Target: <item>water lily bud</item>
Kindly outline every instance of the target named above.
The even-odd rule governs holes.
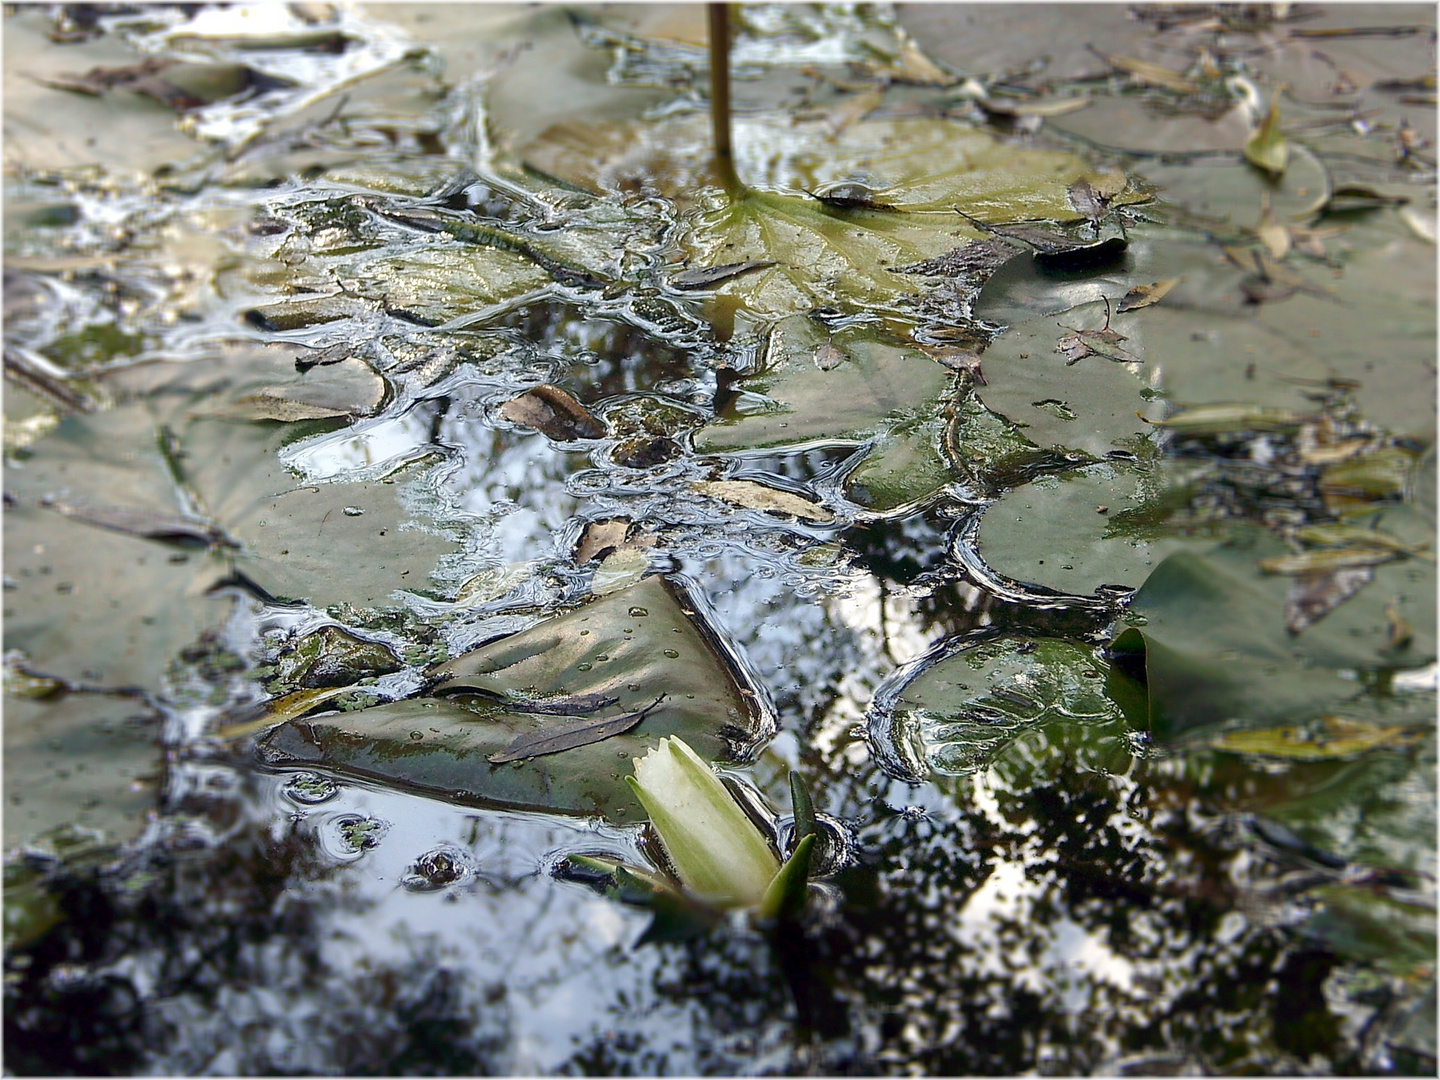
[[[643,757],[633,759],[635,776],[626,779],[644,807],[683,885],[695,895],[714,902],[749,906],[758,905],[781,867],[767,840],[727,790],[715,771],[679,737],[666,737]]]

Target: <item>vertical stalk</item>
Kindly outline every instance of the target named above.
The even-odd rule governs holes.
[[[730,40],[728,3],[707,3],[709,22],[710,100],[715,166],[721,184],[732,198],[737,197],[744,191],[744,186],[739,179],[734,166],[731,138],[730,75],[729,66]]]

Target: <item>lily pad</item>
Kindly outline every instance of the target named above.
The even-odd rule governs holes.
[[[1156,503],[1163,491],[1163,480],[1150,469],[1134,469],[1103,463],[1057,476],[1043,477],[1010,491],[985,511],[977,537],[980,559],[1001,576],[1071,595],[1091,595],[1105,586],[1140,588],[1155,566],[1171,552],[1186,546],[1181,538],[1157,538],[1143,518],[1145,508]]]
[[[985,383],[974,391],[987,408],[1022,426],[1022,434],[1037,446],[1066,448],[1099,457],[1145,434],[1148,426],[1136,416],[1137,411],[1158,420],[1161,408],[1142,392],[1148,387],[1130,368],[1096,357],[1069,366],[1056,348],[1065,333],[1054,318],[1037,318],[1015,326],[999,337],[983,355]],[[1114,316],[1112,326],[1127,336],[1127,346],[1139,354],[1153,340],[1145,314]],[[1099,325],[1104,309],[1091,303],[1060,320],[1077,325]]]
[[[1005,748],[1025,732],[1050,724],[1115,726],[1108,733],[1119,738],[1125,730],[1124,713],[1107,686],[1112,671],[1093,651],[1061,639],[1020,637],[970,639],[947,647],[902,669],[878,691],[870,722],[870,738],[915,781],[932,772],[952,776],[971,774],[990,765]],[[1087,762],[1089,768],[1102,768],[1111,757],[1123,768],[1129,752],[1121,739],[1098,759]]]
[[[286,723],[262,739],[259,751],[270,764],[317,766],[374,779],[462,803],[603,815],[621,823],[645,816],[622,779],[630,773],[630,761],[669,735],[680,735],[707,760],[744,758],[753,754],[775,729],[768,701],[685,586],[652,576],[631,587],[473,651],[436,670],[441,679],[428,697]],[[523,760],[505,761],[520,735],[537,743],[588,722],[599,726],[610,720],[627,730]]]
[[[772,330],[761,372],[738,379],[730,388],[738,392],[713,423],[696,432],[693,445],[699,453],[724,453],[750,450],[860,444],[885,427],[934,413],[953,376],[920,350],[891,343],[884,335],[856,327],[830,336],[810,318],[798,314],[782,321]],[[813,361],[816,352],[826,341],[843,355],[843,361],[822,368]]]
[[[159,802],[161,763],[159,716],[133,698],[89,693],[63,693],[40,700],[5,697],[4,776],[7,803],[4,818],[5,849],[65,825],[100,830],[108,842],[123,843],[137,838],[148,825],[148,813]]]
[[[1351,710],[1345,703],[1364,698],[1363,686],[1342,672],[1420,666],[1434,661],[1434,614],[1416,612],[1420,621],[1403,657],[1390,653],[1390,621],[1383,608],[1397,593],[1419,609],[1433,593],[1434,568],[1413,560],[1375,568],[1376,580],[1297,637],[1286,626],[1287,580],[1263,573],[1259,560],[1283,553],[1283,546],[1267,536],[1236,536],[1204,555],[1189,551],[1173,554],[1160,564],[1131,602],[1130,612],[1145,619],[1143,626],[1123,632],[1113,644],[1117,653],[1143,654],[1155,733],[1169,739],[1192,729],[1228,723],[1253,729],[1310,720],[1323,713]]]

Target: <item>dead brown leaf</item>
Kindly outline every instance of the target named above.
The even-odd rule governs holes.
[[[1117,310],[1122,313],[1141,309],[1160,302],[1168,293],[1186,279],[1182,276],[1176,278],[1166,279],[1147,285],[1138,285],[1130,289],[1121,300]]]
[[[592,415],[574,397],[559,387],[548,384],[542,384],[505,403],[499,411],[502,416],[516,424],[538,430],[555,441],[573,441],[579,439],[595,439],[603,437],[608,429]]]

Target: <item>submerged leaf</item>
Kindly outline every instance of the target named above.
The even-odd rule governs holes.
[[[1266,117],[1246,141],[1244,148],[1245,157],[1254,165],[1275,177],[1282,175],[1288,163],[1289,153],[1288,142],[1280,132],[1279,92],[1277,88]]]

